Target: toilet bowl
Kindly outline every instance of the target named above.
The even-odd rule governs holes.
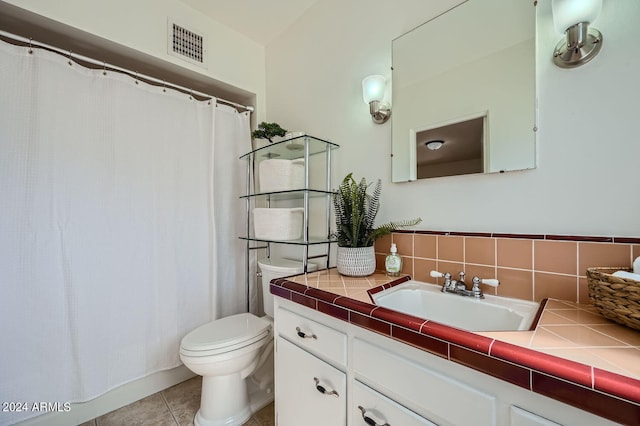
[[[180,344],[180,357],[185,366],[195,373],[203,377],[202,387],[201,404],[194,420],[194,426],[230,426],[241,425],[249,419],[253,409],[259,409],[273,399],[271,391],[273,384],[273,336],[272,332],[273,298],[269,289],[269,284],[272,279],[302,273],[304,268],[300,262],[286,259],[265,259],[258,262],[262,276],[262,294],[264,303],[265,317],[259,317],[249,313],[243,313],[230,316],[204,324],[185,335]],[[267,394],[268,400],[264,396],[256,397],[248,389],[247,378],[256,373],[252,382],[262,394]],[[308,271],[316,270],[316,265],[309,264]]]

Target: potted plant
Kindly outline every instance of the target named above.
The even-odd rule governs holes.
[[[274,123],[261,122],[258,126],[258,128],[252,132],[252,137],[260,139],[267,139],[271,143],[275,142],[271,139],[277,136],[281,137],[286,136],[287,130],[282,128],[280,125],[274,122]]]
[[[372,274],[375,270],[375,254],[373,245],[376,239],[389,234],[398,228],[412,226],[421,222],[421,218],[396,222],[391,222],[375,227],[374,223],[379,207],[379,201],[381,193],[381,179],[377,181],[372,193],[367,193],[369,185],[363,177],[359,183],[355,181],[351,172],[343,180],[333,197],[333,201],[336,223],[336,231],[334,235],[338,241],[337,258],[337,268],[339,273],[350,276],[366,276]]]

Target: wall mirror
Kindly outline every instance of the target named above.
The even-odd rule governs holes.
[[[393,82],[392,147],[392,182],[402,182],[425,178],[477,173],[491,173],[535,168],[536,146],[535,27],[535,7],[531,0],[466,0],[459,5],[392,41]]]

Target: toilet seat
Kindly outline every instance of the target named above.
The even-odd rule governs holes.
[[[265,338],[271,333],[271,323],[250,313],[241,313],[203,324],[186,335],[182,340],[180,348],[181,355],[193,357],[203,357],[227,353],[248,346]]]

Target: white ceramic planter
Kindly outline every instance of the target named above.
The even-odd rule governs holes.
[[[367,276],[373,274],[375,271],[376,263],[374,247],[359,247],[355,248],[349,247],[337,247],[337,269],[340,274],[348,276]]]

